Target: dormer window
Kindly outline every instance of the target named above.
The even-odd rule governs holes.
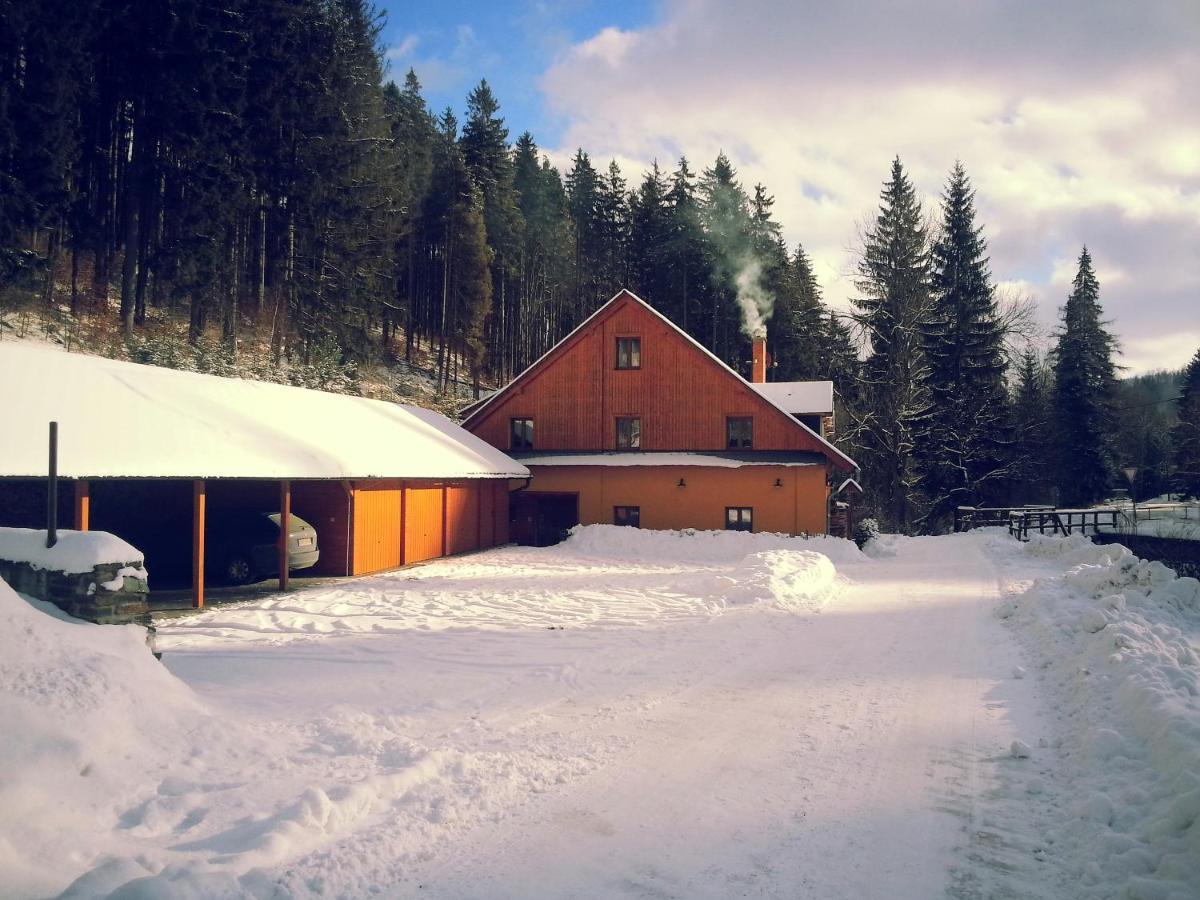
[[[616,342],[616,369],[640,369],[640,337],[617,337]]]

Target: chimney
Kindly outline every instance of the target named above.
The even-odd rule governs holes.
[[[765,338],[755,338],[752,343],[752,373],[751,382],[757,384],[766,383],[766,377],[767,369],[770,363],[770,358],[767,352]]]

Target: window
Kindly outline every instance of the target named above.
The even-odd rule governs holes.
[[[753,417],[727,417],[727,447],[731,449],[748,449],[753,447]]]
[[[641,433],[640,417],[617,417],[616,422],[616,448],[620,450],[639,449]]]
[[[640,507],[634,506],[614,506],[613,510],[614,514],[613,519],[614,525],[621,526],[640,527]]]
[[[640,337],[617,337],[616,342],[616,369],[640,369]]]
[[[510,450],[531,450],[534,446],[534,424],[532,418],[512,418],[510,422]]]
[[[795,418],[819,436],[823,436],[822,419],[821,415],[795,414]]]
[[[751,507],[726,507],[726,530],[753,532],[752,516],[753,512]]]

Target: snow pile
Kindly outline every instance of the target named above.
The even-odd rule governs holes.
[[[110,818],[112,803],[135,786],[163,759],[181,754],[180,727],[199,708],[190,691],[157,661],[146,646],[146,630],[138,626],[99,626],[69,618],[51,605],[24,599],[0,580],[0,878],[7,896],[44,895],[60,889],[64,862],[63,835],[86,835]],[[88,565],[91,557],[75,557]]]
[[[688,529],[678,530],[661,530],[639,529],[609,525],[581,525],[573,528],[561,547],[568,552],[578,555],[643,560],[715,564],[739,562],[749,555],[774,550],[814,552],[822,554],[835,564],[869,562],[852,541],[829,536],[795,537],[782,534]]]
[[[716,576],[717,588],[714,594],[730,605],[761,603],[790,611],[803,611],[819,608],[827,603],[835,587],[836,570],[828,557],[819,552],[787,550],[769,550],[748,555],[727,573]]]
[[[1015,625],[1040,666],[1042,679],[1060,700],[1061,752],[1076,804],[1064,838],[1079,850],[1075,857],[1093,859],[1078,876],[1088,896],[1166,900],[1200,895],[1200,624],[1200,581],[1177,577],[1162,564],[1140,560],[1120,545],[1097,546],[1079,536],[1064,539],[1035,537],[1018,556],[1030,557],[1072,566],[1067,572],[1035,580],[1023,593],[1002,603],[998,613]]]
[[[57,544],[51,548],[46,547],[46,531],[41,529],[11,528],[0,528],[0,560],[29,563],[33,568],[62,572],[68,574],[78,574],[92,571],[96,566],[104,564],[141,562],[143,553],[118,537],[107,532],[59,530]],[[145,569],[140,567],[123,569],[120,574],[146,579]]]

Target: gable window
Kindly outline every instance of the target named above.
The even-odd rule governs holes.
[[[753,532],[753,512],[752,508],[746,507],[726,507],[726,521],[725,526],[726,530]]]
[[[511,418],[510,423],[510,450],[531,450],[534,446],[534,420],[530,418]]]
[[[749,449],[753,447],[753,417],[728,417],[726,421],[727,425],[727,447],[731,449]]]
[[[640,369],[640,337],[617,337],[616,342],[616,369]]]
[[[637,417],[617,417],[616,422],[616,449],[624,450],[640,449],[641,429],[641,420]]]
[[[634,506],[613,506],[613,521],[614,525],[621,526],[640,527],[640,507]]]

